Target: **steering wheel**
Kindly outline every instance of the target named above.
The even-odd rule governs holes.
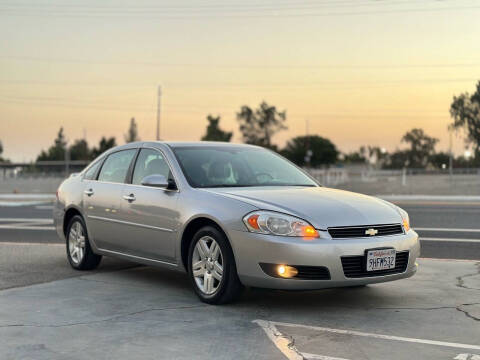
[[[258,181],[260,181],[259,177],[263,176],[268,178],[264,181],[261,181],[262,183],[267,181],[270,180],[274,180],[274,177],[271,175],[267,173],[256,173],[255,176]]]

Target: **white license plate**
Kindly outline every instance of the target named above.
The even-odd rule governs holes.
[[[367,268],[367,271],[371,271],[386,270],[395,268],[396,253],[395,249],[384,249],[380,250],[367,250],[367,260],[366,264]]]

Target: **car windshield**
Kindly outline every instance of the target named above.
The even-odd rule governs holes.
[[[197,147],[177,147],[173,149],[187,179],[191,186],[203,188],[214,187],[236,187],[259,186],[318,186],[314,181],[295,166],[283,158],[268,150],[244,147],[214,147],[201,146]]]

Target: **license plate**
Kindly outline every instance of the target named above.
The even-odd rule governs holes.
[[[366,263],[367,271],[371,271],[386,270],[395,268],[396,253],[395,249],[384,249],[380,250],[367,250],[367,261]]]

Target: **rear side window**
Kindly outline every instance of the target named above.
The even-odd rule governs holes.
[[[86,172],[84,176],[84,179],[89,180],[94,180],[98,171],[99,168],[102,162],[102,160],[99,160],[89,168]]]
[[[122,183],[125,181],[128,170],[131,162],[136,152],[137,151],[133,149],[116,152],[108,156],[103,165],[100,171],[98,179],[100,181],[112,182],[117,183]]]
[[[169,168],[162,154],[158,151],[151,149],[142,149],[140,153],[136,162],[134,171],[133,175],[132,184],[140,185],[142,180],[147,176],[152,175],[163,175],[167,179],[171,177]]]

